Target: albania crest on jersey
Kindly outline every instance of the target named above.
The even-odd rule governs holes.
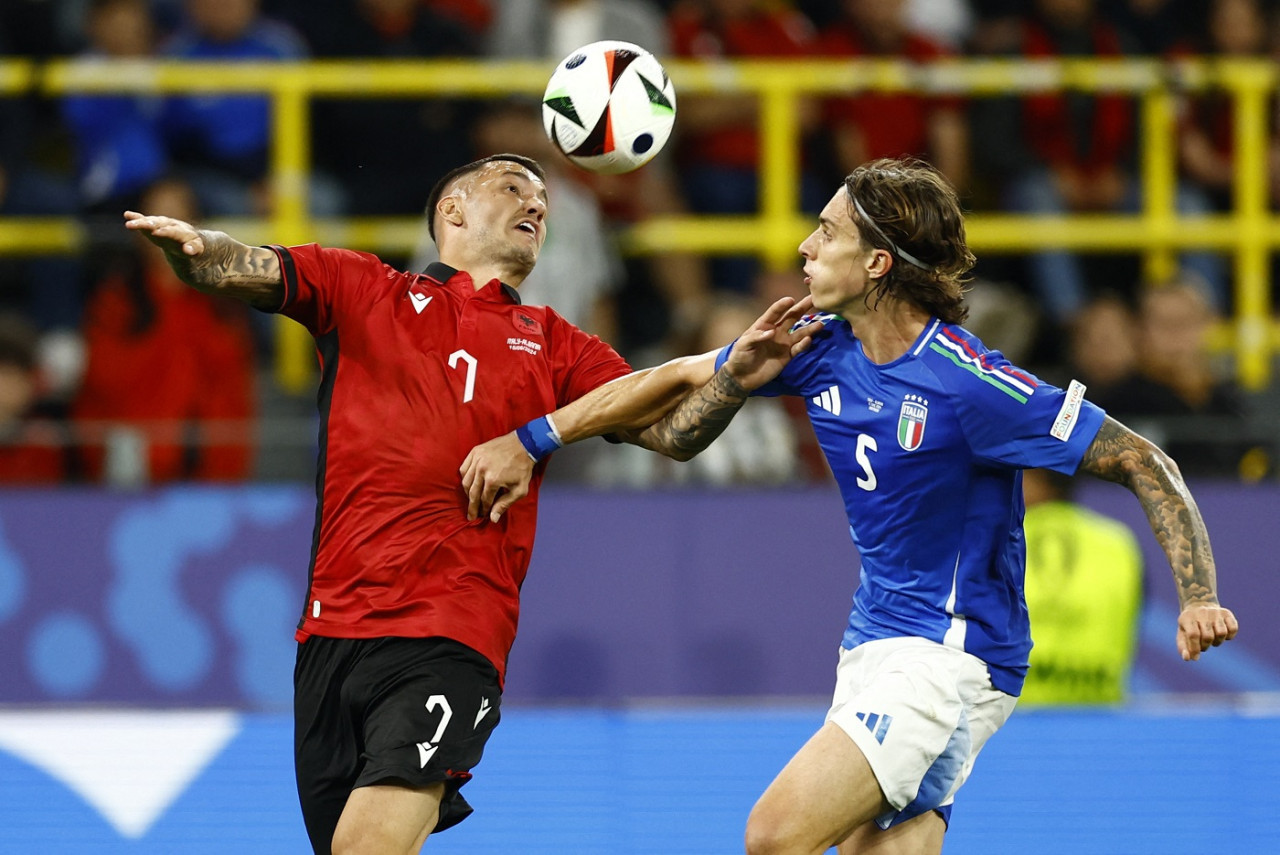
[[[907,395],[904,399],[900,409],[897,433],[897,437],[900,447],[907,451],[913,451],[921,446],[927,419],[928,401],[919,395]]]
[[[517,330],[526,335],[542,335],[543,330],[541,324],[529,314],[521,309],[516,309],[513,319],[513,322]]]

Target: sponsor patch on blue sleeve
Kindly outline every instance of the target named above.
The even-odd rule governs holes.
[[[1080,408],[1084,398],[1086,386],[1073,378],[1070,383],[1065,393],[1064,399],[1050,432],[1051,436],[1064,442],[1068,441],[1079,417]]]

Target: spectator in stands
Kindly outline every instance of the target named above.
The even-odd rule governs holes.
[[[1015,121],[993,121],[989,111],[974,131],[983,135],[974,150],[988,150],[987,167],[1004,174],[1006,205],[1019,213],[1044,215],[1138,211],[1141,191],[1133,165],[1136,152],[1134,103],[1127,94],[1052,91],[1021,97]],[[1035,0],[1034,13],[1022,21],[1018,51],[1025,60],[1076,57],[1119,59],[1134,51],[1126,36],[1098,13],[1096,0]],[[1030,284],[1051,322],[1065,326],[1090,297],[1080,257],[1067,250],[1046,250],[1031,256]],[[1225,272],[1220,258],[1206,253],[1188,253],[1183,262],[1188,271],[1199,275],[1216,294],[1225,293]],[[1207,204],[1203,197],[1179,187],[1177,209],[1186,214],[1206,212]]]
[[[622,40],[636,44],[661,58],[668,52],[668,40],[663,12],[648,0],[507,0],[498,6],[488,38],[487,53],[497,58],[531,58],[560,60],[582,45],[604,39]]]
[[[1131,667],[1136,656],[1143,583],[1142,554],[1134,533],[1124,524],[1083,507],[1073,500],[1074,478],[1048,469],[1026,469],[1021,477],[1026,508],[1024,526],[1026,549],[1025,593],[1033,643],[1019,705],[1114,705],[1126,699]]]
[[[481,38],[489,31],[498,10],[494,8],[504,6],[510,0],[423,0],[424,4],[433,11],[461,23],[468,28],[477,39]]]
[[[579,328],[613,342],[617,330],[613,299],[622,275],[622,263],[613,241],[604,231],[600,210],[593,195],[574,181],[568,171],[572,167],[554,151],[542,128],[540,101],[513,98],[490,104],[473,128],[474,149],[478,158],[496,152],[508,152],[532,158],[542,164],[546,172],[545,183],[555,209],[537,265],[521,285],[521,298],[525,304],[549,306]],[[428,218],[425,214],[420,239],[411,266],[418,271],[439,258],[428,230]]]
[[[86,210],[118,216],[121,209],[137,207],[140,191],[168,171],[168,158],[160,122],[162,102],[154,97],[133,94],[99,95],[75,94],[62,100],[63,117],[76,142],[81,201]],[[87,31],[89,46],[81,57],[86,60],[104,59],[115,60],[151,58],[155,49],[155,26],[146,0],[90,0]]]
[[[906,14],[911,30],[932,40],[954,53],[960,52],[967,42],[975,22],[975,15],[969,0],[906,0]]]
[[[203,209],[213,216],[264,213],[269,207],[269,189],[265,183],[272,130],[270,100],[266,96],[200,93],[173,97],[166,102],[163,123],[168,149],[186,179],[195,187]],[[186,0],[187,20],[164,49],[164,55],[177,59],[208,62],[267,61],[297,61],[309,54],[301,36],[287,24],[260,14],[258,0]],[[328,215],[341,208],[341,201],[333,186],[314,175],[310,184],[312,210]]]
[[[968,52],[978,55],[1003,55],[1017,52],[1021,43],[1021,35],[1025,10],[1022,0],[972,0],[973,22],[966,45]]]
[[[883,93],[867,91],[848,97],[829,99],[824,108],[825,124],[831,134],[838,173],[843,176],[864,162],[885,157],[914,156],[925,158],[946,175],[956,188],[966,187],[969,167],[968,128],[962,101],[953,97],[932,97],[925,93]],[[843,0],[843,16],[821,32],[812,52],[823,55],[897,59],[924,65],[947,57],[950,53],[940,45],[908,29],[907,0]]]
[[[68,476],[69,443],[65,423],[48,417],[41,409],[41,380],[36,358],[38,331],[24,318],[15,314],[2,314],[0,318],[0,485],[57,483]]]
[[[490,55],[500,59],[532,59],[548,61],[548,69],[582,44],[608,39],[627,41],[649,50],[661,60],[670,53],[665,17],[656,4],[643,0],[512,0],[499,5],[487,46]],[[710,288],[707,266],[701,258],[687,253],[663,252],[638,260],[624,260],[625,272],[617,300],[618,337],[609,341],[638,363],[651,363],[685,352],[705,312]],[[594,175],[570,166],[568,172],[578,181],[592,190],[611,226],[620,227],[653,217],[685,213],[687,208],[671,158],[672,145],[640,171],[624,175]],[[679,128],[683,127],[683,101]]]
[[[1064,377],[1061,386],[1075,378],[1086,385],[1088,398],[1095,401],[1111,401],[1115,396],[1115,390],[1131,380],[1137,368],[1138,357],[1137,340],[1138,332],[1132,310],[1124,301],[1115,295],[1105,294],[1092,299],[1078,312],[1069,329],[1068,359],[1069,377]]]
[[[1140,55],[1152,57],[1166,57],[1184,51],[1197,31],[1202,3],[1197,0],[1124,0],[1116,3],[1107,3],[1103,10],[1113,22],[1133,40],[1134,51]]]
[[[1246,411],[1240,390],[1230,381],[1219,379],[1206,355],[1206,338],[1217,316],[1197,286],[1183,279],[1147,290],[1140,299],[1138,323],[1138,370],[1134,376],[1113,386],[1108,393],[1088,396],[1118,419],[1152,438],[1175,455],[1185,476],[1253,477],[1256,467],[1267,465],[1246,434]]]
[[[34,323],[41,335],[36,354],[48,395],[61,400],[73,390],[83,365],[83,350],[76,331],[83,303],[83,269],[78,259],[68,254],[30,257],[0,257],[0,307],[20,313]],[[61,157],[61,125],[53,111],[45,109],[51,102],[0,93],[0,217],[67,217],[77,213],[79,202],[70,164]],[[12,22],[36,22],[35,7],[50,5],[29,3],[15,7],[0,5],[0,58],[37,55],[36,51],[52,47],[43,38],[53,38],[52,24],[48,32],[5,29]]]
[[[681,98],[677,151],[686,197],[695,211],[716,214],[743,214],[758,211],[760,148],[758,129],[759,103],[755,94],[735,95],[690,95]],[[811,21],[789,4],[764,0],[686,0],[676,5],[669,18],[673,54],[702,60],[810,57],[815,35]],[[711,265],[714,288],[749,293],[759,268],[753,257],[718,259]],[[803,208],[815,211],[822,207],[824,194],[820,180],[807,172],[802,175],[800,194]],[[810,129],[819,116],[807,101],[801,107],[803,129]]]
[[[182,479],[235,480],[249,476],[256,409],[254,354],[245,306],[228,298],[211,298],[190,290],[175,276],[160,251],[139,235],[128,260],[99,283],[86,312],[87,370],[72,412],[86,439],[83,458],[86,475],[92,479],[115,478],[158,483]],[[198,220],[195,193],[181,181],[162,180],[143,193],[143,208],[190,221]],[[122,461],[111,454],[134,452],[134,442],[116,443],[120,438],[140,440],[144,449],[138,460]]]
[[[469,124],[476,107],[452,97],[380,97],[328,99],[315,104],[314,146],[316,161],[336,176],[345,190],[348,213],[356,215],[410,215],[420,213],[433,182],[452,165],[470,160]],[[324,57],[344,59],[418,59],[475,56],[480,48],[472,32],[452,18],[426,8],[416,0],[342,0],[312,32],[313,48]]]
[[[910,30],[946,47],[949,51],[958,52],[963,49],[975,24],[976,16],[971,0],[905,0],[903,12]],[[798,0],[796,6],[803,13],[821,30],[835,23],[844,16],[845,0]]]
[[[1235,173],[1234,150],[1235,145],[1234,118],[1231,93],[1216,87],[1187,94],[1178,126],[1178,147],[1181,167],[1185,176],[1209,195],[1215,209],[1225,211],[1231,207]],[[1208,6],[1205,36],[1199,43],[1199,53],[1215,60],[1268,58],[1270,47],[1266,14],[1258,0],[1211,0]],[[1272,128],[1269,153],[1271,166],[1269,192],[1272,203],[1280,202],[1280,138]]]

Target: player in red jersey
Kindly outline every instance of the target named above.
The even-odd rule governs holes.
[[[455,825],[472,811],[458,791],[468,779],[499,716],[502,682],[517,623],[519,596],[534,538],[536,503],[522,501],[498,521],[468,519],[468,496],[458,482],[457,469],[471,447],[526,423],[546,424],[540,436],[521,428],[531,445],[554,443],[554,425],[539,417],[612,380],[654,402],[675,402],[700,379],[679,361],[635,374],[610,346],[576,328],[549,308],[521,306],[515,289],[532,270],[546,235],[547,196],[540,165],[519,155],[497,155],[461,167],[443,177],[428,199],[440,260],[420,275],[396,271],[369,254],[315,246],[253,247],[171,218],[126,211],[126,227],[143,232],[162,249],[178,276],[200,291],[234,296],[263,311],[279,312],[303,324],[315,337],[322,365],[316,526],[295,673],[295,758],[300,801],[311,842],[317,852],[417,852],[431,831]],[[788,298],[771,308],[773,322],[803,309]],[[540,463],[529,490],[535,499],[544,466]]]

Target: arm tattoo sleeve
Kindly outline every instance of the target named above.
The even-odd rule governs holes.
[[[690,393],[661,420],[645,430],[634,440],[637,444],[678,460],[688,460],[706,448],[721,434],[750,395],[723,367],[706,384]]]
[[[1108,416],[1084,457],[1080,468],[1103,479],[1124,485],[1137,497],[1159,542],[1170,562],[1182,608],[1194,603],[1217,603],[1216,570],[1206,527],[1198,509],[1175,463],[1158,447]]]
[[[277,309],[284,296],[283,278],[278,260],[274,252],[268,249],[241,244],[224,233],[206,230],[201,232],[206,247],[199,256],[188,256],[179,251],[167,251],[166,256],[175,273],[187,284],[205,293],[229,296],[263,309]]]

